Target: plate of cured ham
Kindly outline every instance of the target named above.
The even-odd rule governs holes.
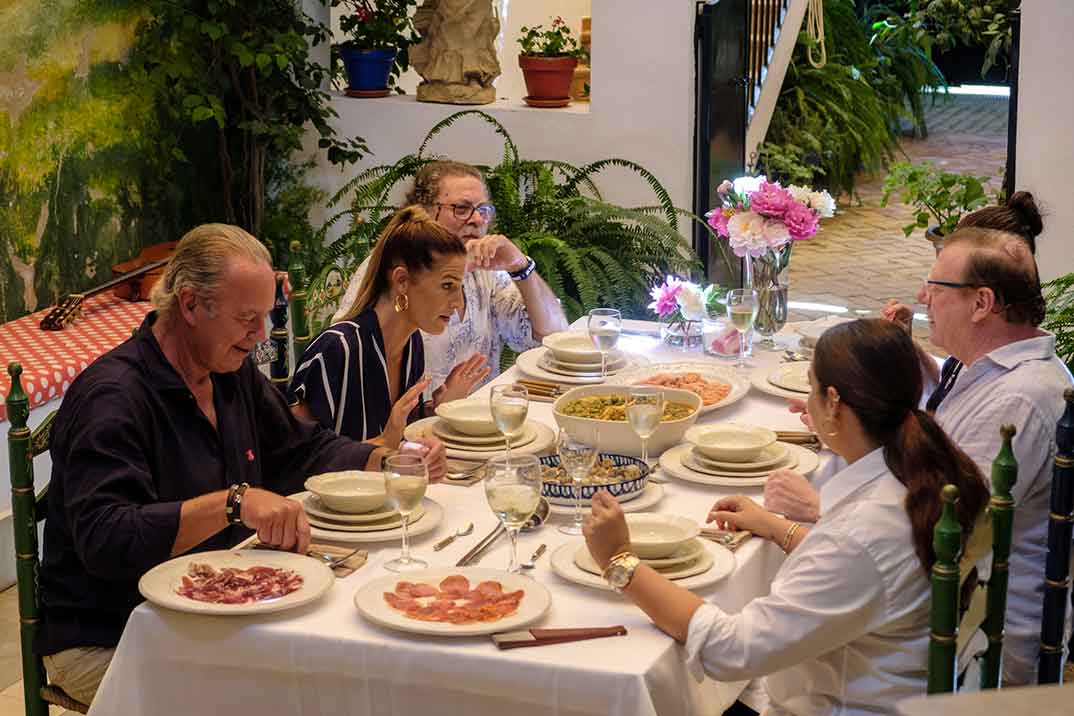
[[[154,567],[139,579],[139,590],[146,599],[158,605],[184,612],[218,615],[233,615],[275,612],[307,604],[320,598],[332,587],[334,576],[330,568],[318,560],[294,553],[265,550],[221,550],[201,553],[189,553]]]
[[[468,567],[453,567],[427,570],[378,578],[366,584],[355,593],[354,602],[362,616],[373,623],[393,629],[422,634],[445,636],[479,636],[506,631],[530,624],[542,618],[550,606],[551,596],[547,589],[536,581],[525,576],[491,569]]]

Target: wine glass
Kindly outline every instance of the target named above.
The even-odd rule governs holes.
[[[597,458],[596,440],[593,444],[573,438],[566,430],[561,429],[557,441],[557,451],[560,458],[560,466],[571,479],[573,496],[575,503],[572,524],[560,526],[559,531],[565,534],[574,535],[582,534],[583,517],[582,510],[581,485],[585,478],[593,468]]]
[[[757,315],[759,306],[759,300],[757,291],[752,289],[735,289],[728,292],[727,297],[727,309],[729,318],[739,334],[739,359],[737,367],[740,372],[744,372],[746,368],[745,355],[746,334],[751,330]]]
[[[538,459],[532,455],[503,455],[491,458],[487,464],[484,483],[487,501],[509,534],[511,543],[511,553],[508,572],[519,572],[517,556],[517,534],[535,512],[540,500],[542,472]]]
[[[411,571],[428,567],[427,562],[410,556],[408,529],[411,514],[421,503],[428,485],[428,472],[424,456],[410,454],[393,454],[384,458],[383,463],[386,490],[389,500],[402,517],[402,555],[384,564],[385,569],[397,572]]]
[[[515,385],[499,385],[493,387],[490,397],[490,407],[494,422],[505,438],[507,457],[511,456],[511,440],[521,436],[525,423],[528,411],[529,398],[528,391],[523,385]]]
[[[589,311],[587,326],[589,337],[601,354],[601,375],[602,379],[606,377],[607,356],[616,346],[621,330],[621,315],[619,310],[607,308],[599,308]]]
[[[642,442],[642,461],[648,464],[647,442],[659,425],[662,419],[664,408],[664,395],[662,389],[651,387],[633,387],[628,391],[625,411],[629,423]]]

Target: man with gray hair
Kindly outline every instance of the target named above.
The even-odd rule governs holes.
[[[265,338],[266,318],[274,303],[276,280],[266,248],[252,236],[234,225],[210,224],[195,228],[182,238],[152,295],[154,309],[131,339],[96,360],[73,383],[61,405],[51,433],[52,470],[40,578],[44,618],[36,649],[43,656],[51,681],[79,701],[91,702],[132,610],[141,602],[137,580],[153,567],[181,554],[231,548],[254,532],[262,543],[304,554],[310,543],[310,529],[300,504],[281,496],[298,491],[308,475],[343,469],[379,469],[383,449],[337,436],[331,431],[295,418],[276,389],[248,358],[257,343]]]

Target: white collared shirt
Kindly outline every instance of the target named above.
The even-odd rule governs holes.
[[[438,335],[421,332],[424,344],[426,376],[432,379],[428,394],[443,384],[453,368],[475,354],[484,355],[492,371],[481,385],[499,376],[502,347],[505,343],[518,353],[541,344],[534,339],[530,320],[523,297],[506,271],[471,270],[464,275],[463,286],[466,303],[465,317],[460,319],[458,313],[454,314],[444,332]],[[357,297],[358,291],[369,262],[367,258],[355,272],[340,303],[341,307],[333,317],[333,323],[339,322]]]
[[[1013,491],[1015,506],[1003,653],[1004,684],[1035,684],[1042,614],[1044,571],[1056,424],[1064,410],[1063,391],[1073,383],[1070,373],[1055,355],[1055,336],[1041,330],[1041,335],[997,348],[961,370],[953,386],[936,411],[935,417],[953,441],[976,462],[991,487],[991,466],[1001,447],[1000,426],[1012,423],[1018,431],[1012,443],[1019,470]]]
[[[750,602],[739,614],[729,615],[713,604],[702,604],[690,621],[686,646],[688,664],[699,679],[702,672],[722,682],[768,676],[764,683],[770,700],[765,716],[887,713],[898,699],[926,693],[930,590],[926,573],[914,552],[911,525],[903,504],[907,489],[892,475],[884,462],[882,449],[877,449],[837,473],[832,461],[822,469],[821,499],[826,509],[818,522],[782,565],[767,596]]]

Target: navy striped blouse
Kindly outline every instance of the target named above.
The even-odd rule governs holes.
[[[370,310],[348,321],[333,324],[318,336],[303,354],[290,384],[290,393],[307,406],[318,422],[340,434],[360,441],[370,439],[382,433],[391,413],[392,404],[390,396],[384,339],[375,312]],[[420,332],[414,331],[404,349],[401,364],[401,395],[423,377],[424,370],[424,350]],[[420,401],[410,419],[422,416],[423,407]]]

